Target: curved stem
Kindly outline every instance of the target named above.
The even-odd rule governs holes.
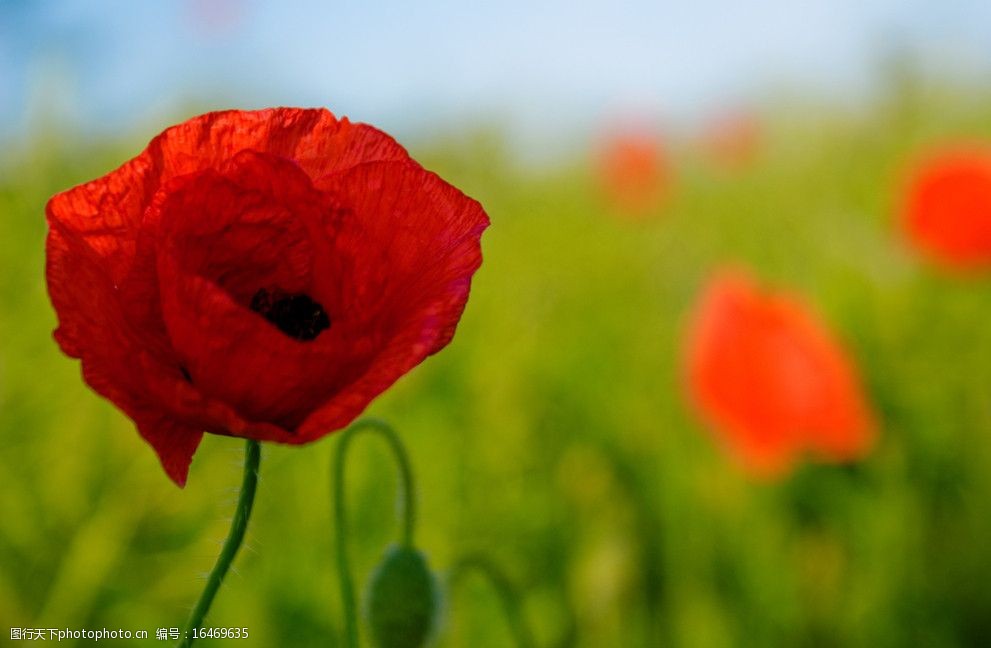
[[[244,474],[240,493],[229,532],[216,563],[208,578],[206,585],[188,620],[184,637],[179,644],[179,648],[187,648],[193,644],[194,639],[193,634],[195,630],[202,626],[203,621],[243,541],[250,516],[256,491],[260,458],[260,444],[254,440],[248,440],[246,444]]]
[[[489,582],[500,598],[505,616],[519,648],[533,648],[535,644],[532,634],[524,619],[520,603],[520,598],[512,584],[492,562],[479,555],[470,555],[462,558],[451,568],[449,578],[452,589],[454,584],[466,574],[472,571],[479,573]]]
[[[408,547],[412,545],[415,523],[414,483],[410,462],[406,451],[398,435],[386,422],[375,419],[365,419],[354,424],[342,434],[336,454],[333,474],[334,484],[334,514],[337,533],[336,554],[345,624],[346,645],[350,648],[358,648],[358,636],[357,609],[347,553],[347,539],[344,478],[346,453],[354,436],[363,431],[376,432],[386,440],[396,460],[399,469],[402,493],[403,511],[402,544]]]

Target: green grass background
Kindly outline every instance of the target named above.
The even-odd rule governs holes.
[[[376,401],[367,413],[391,421],[410,449],[420,510],[416,541],[440,577],[462,555],[483,552],[513,581],[539,646],[976,646],[991,641],[991,277],[947,276],[916,258],[893,226],[899,176],[914,153],[937,142],[991,137],[991,99],[983,92],[901,88],[859,110],[792,101],[767,112],[763,152],[757,164],[736,173],[713,169],[686,146],[676,147],[677,187],[663,211],[640,223],[617,218],[600,199],[585,152],[540,168],[520,163],[500,145],[498,131],[456,132],[410,145],[416,158],[483,203],[494,223],[483,239],[485,259],[455,340]],[[186,489],[173,487],[126,417],[82,384],[78,363],[63,357],[50,337],[55,323],[44,282],[44,203],[52,193],[103,174],[141,149],[140,138],[89,141],[54,128],[43,128],[0,152],[0,643],[10,627],[155,629],[182,626],[224,537],[240,477],[243,442],[209,435],[196,456]],[[687,310],[711,270],[727,262],[745,263],[766,282],[805,294],[855,355],[882,425],[879,445],[864,463],[846,467],[805,464],[781,483],[761,483],[741,473],[686,406],[679,371],[679,347]],[[209,616],[210,626],[249,627],[248,640],[202,641],[201,646],[339,646],[341,615],[334,564],[329,467],[337,438],[332,435],[307,447],[264,446],[260,488],[246,543]],[[396,474],[384,446],[370,438],[357,442],[349,466],[350,552],[361,584],[396,535]],[[497,599],[484,581],[473,577],[446,595],[434,645],[486,648],[513,645]]]

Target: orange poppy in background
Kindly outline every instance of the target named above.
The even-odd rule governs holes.
[[[701,138],[700,146],[705,157],[716,166],[732,170],[740,170],[753,164],[759,155],[761,144],[761,125],[757,117],[747,112],[737,112],[720,116],[707,124]]]
[[[970,146],[944,150],[930,154],[917,164],[909,178],[902,217],[904,226],[913,244],[939,264],[956,269],[978,269],[991,267],[991,147]]]
[[[599,167],[600,183],[607,198],[615,209],[629,216],[644,217],[659,208],[668,191],[671,176],[660,138],[644,129],[628,129],[616,133],[606,139],[600,151]]]
[[[775,477],[788,472],[799,454],[808,451],[827,462],[847,462],[863,457],[870,448],[875,435],[875,424],[852,359],[819,319],[800,299],[788,295],[763,293],[748,275],[735,270],[717,274],[704,290],[694,312],[684,349],[688,388],[693,406],[749,470],[758,476]]]

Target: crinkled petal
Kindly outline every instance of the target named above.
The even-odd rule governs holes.
[[[240,151],[248,149],[269,153],[294,161],[315,178],[365,162],[377,160],[403,160],[409,158],[404,148],[386,134],[370,126],[337,118],[325,109],[273,108],[259,111],[230,110],[204,114],[162,131],[141,154],[105,176],[55,195],[48,204],[49,219],[56,219],[67,229],[79,234],[100,257],[115,282],[120,283],[130,270],[141,220],[154,195],[163,184],[178,176],[221,166]]]
[[[72,232],[64,232],[57,223],[50,230],[47,246],[47,272],[50,295],[63,323],[56,333],[56,339],[67,354],[81,359],[84,379],[91,388],[116,404],[137,422],[141,436],[155,449],[168,475],[180,486],[184,484],[192,456],[202,436],[202,430],[171,420],[149,399],[148,374],[138,370],[143,361],[148,361],[144,340],[126,324],[121,311],[116,291],[98,254]]]
[[[291,440],[289,433],[317,404],[362,373],[374,348],[350,323],[355,317],[334,300],[339,285],[352,283],[347,274],[332,273],[328,267],[334,257],[328,237],[333,231],[337,210],[329,195],[315,190],[306,175],[294,164],[267,154],[241,153],[224,173],[209,171],[177,180],[149,213],[145,224],[154,230],[147,238],[155,241],[153,274],[157,278],[162,318],[169,339],[192,385],[207,397],[227,404],[249,421],[273,424],[276,440]],[[313,340],[294,340],[252,309],[252,297],[260,289],[314,296],[330,315],[331,327]]]
[[[472,276],[482,262],[480,236],[490,222],[480,204],[413,162],[395,163],[369,163],[323,179],[319,185],[339,195],[355,218],[344,220],[336,244],[362,252],[354,256],[353,285],[357,287],[351,296],[355,312],[373,314],[390,333],[362,375],[331,396],[297,430],[300,441],[311,440],[349,424],[373,399],[426,357],[445,347],[453,335],[468,298]]]
[[[402,146],[374,128],[337,119],[327,111],[281,108],[255,112],[229,111],[203,115],[162,132],[141,155],[106,176],[57,195],[49,203],[48,276],[50,293],[60,321],[56,337],[65,352],[82,360],[85,381],[131,416],[173,480],[182,484],[203,431],[299,444],[344,426],[401,375],[449,342],[466,301],[472,275],[481,262],[479,237],[489,222],[479,205],[411,161]],[[306,295],[325,308],[332,324],[314,339],[294,339],[255,310],[253,295],[267,290]]]

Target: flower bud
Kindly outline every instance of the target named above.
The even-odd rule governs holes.
[[[410,547],[394,546],[387,551],[383,560],[373,573],[368,586],[367,613],[374,644],[380,648],[418,648],[425,645],[433,626],[437,607],[438,589],[422,553]]]

